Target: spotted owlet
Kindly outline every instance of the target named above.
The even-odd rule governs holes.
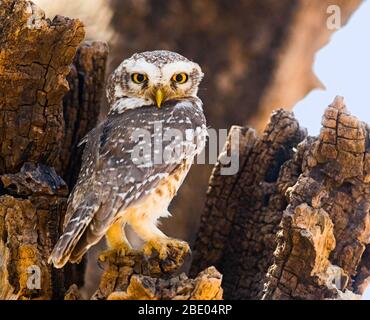
[[[203,113],[201,100],[197,97],[198,87],[202,79],[203,74],[199,65],[174,52],[164,51],[154,51],[135,54],[124,62],[113,72],[108,81],[107,94],[110,110],[105,120],[88,134],[81,143],[85,145],[83,154],[82,165],[77,183],[70,195],[64,223],[64,231],[54,248],[49,259],[57,268],[61,268],[69,261],[73,263],[79,262],[88,249],[106,235],[107,243],[111,250],[118,250],[130,248],[124,230],[127,222],[144,242],[144,253],[150,254],[154,248],[162,259],[166,258],[169,245],[174,241],[186,247],[186,243],[166,236],[156,225],[158,218],[169,216],[168,207],[187,174],[195,156],[201,152],[204,147],[206,135],[206,121]]]

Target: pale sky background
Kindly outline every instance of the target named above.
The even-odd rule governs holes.
[[[324,110],[333,100],[336,95],[344,96],[347,107],[351,113],[370,124],[370,1],[367,0],[351,18],[348,24],[334,34],[329,44],[318,52],[314,66],[314,71],[326,88],[326,91],[318,90],[312,91],[309,95],[295,106],[294,111],[302,126],[306,127],[311,135],[315,135],[319,133],[322,114]],[[368,287],[363,299],[370,300],[370,287]]]
[[[294,112],[302,125],[308,128],[310,134],[315,135],[319,133],[322,114],[324,110],[333,100],[336,95],[344,96],[347,107],[352,114],[360,118],[370,124],[370,1],[366,0],[362,5],[353,15],[347,25],[333,35],[330,43],[318,52],[314,66],[314,71],[326,88],[326,91],[318,90],[314,90],[304,99],[295,106]]]

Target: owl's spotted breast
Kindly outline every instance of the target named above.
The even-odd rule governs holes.
[[[167,217],[169,214],[167,209],[171,201],[176,194],[187,174],[191,165],[191,161],[186,161],[178,167],[172,174],[160,181],[156,187],[140,201],[136,203],[119,213],[120,219],[120,223],[124,223],[128,222],[130,225],[134,225],[142,223],[148,220],[155,221],[161,217]]]

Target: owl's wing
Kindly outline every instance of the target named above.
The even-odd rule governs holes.
[[[198,104],[199,100],[188,100],[184,101],[168,103],[160,109],[153,107],[144,107],[119,114],[111,114],[104,123],[94,130],[85,138],[86,142],[83,157],[83,162],[78,181],[70,197],[66,216],[64,233],[55,247],[50,258],[56,267],[62,267],[69,259],[73,262],[78,261],[87,250],[91,246],[98,242],[118,217],[118,213],[124,209],[139,202],[156,188],[160,182],[172,173],[187,159],[193,158],[204,146],[205,132],[206,128],[204,115]],[[187,152],[172,153],[171,161],[156,161],[155,145],[161,130],[165,136],[170,130],[176,130],[185,137],[180,143],[173,140],[164,141],[159,148],[168,151],[167,147],[183,145]],[[138,161],[139,151],[148,145],[148,138],[151,146],[150,158],[143,162]],[[186,139],[190,132],[194,132],[194,139]],[[202,135],[201,139],[196,138],[197,134]]]
[[[94,173],[91,169],[91,165],[97,162],[99,155],[99,140],[97,139],[100,134],[101,127],[99,127],[92,129],[81,141],[78,146],[80,147],[83,145],[85,146],[81,161],[81,165],[80,172],[78,179],[75,185],[70,194],[68,201],[68,208],[65,214],[64,219],[63,230],[65,230],[67,224],[71,219],[72,214],[75,212],[78,207],[84,200],[84,195],[86,195],[90,187],[93,183]]]

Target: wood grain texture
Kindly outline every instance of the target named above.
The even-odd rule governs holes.
[[[58,171],[71,189],[74,185],[77,179],[80,167],[83,148],[78,147],[79,142],[83,139],[88,132],[96,126],[105,97],[105,88],[106,66],[109,50],[107,44],[101,41],[85,41],[79,47],[67,79],[70,89],[63,99],[63,113],[65,124],[65,130],[63,142],[58,164],[56,166]]]
[[[109,259],[104,261],[105,270],[100,281],[99,287],[90,299],[95,300],[208,300],[221,300],[223,295],[223,290],[221,287],[222,275],[213,267],[207,268],[198,274],[193,279],[188,277],[186,274],[180,271],[187,253],[180,248],[174,245],[169,248],[170,252],[168,257],[164,260],[159,259],[158,253],[154,252],[149,258],[138,251],[125,252],[124,256],[117,251],[110,254]],[[72,285],[65,295],[65,300],[79,300],[83,299],[76,285]]]
[[[81,21],[58,16],[51,21],[45,18],[44,13],[29,1],[11,0],[3,0],[0,6],[0,117],[0,173],[19,171],[25,161],[39,162],[52,167],[59,155],[63,135],[64,122],[62,110],[62,100],[68,89],[66,78],[78,46],[84,37],[84,29]]]
[[[369,242],[370,238],[369,195],[369,126],[349,114],[342,99],[338,96],[325,112],[323,119],[323,127],[319,137],[308,137],[290,112],[280,110],[272,114],[270,122],[259,139],[250,128],[233,128],[240,133],[242,143],[240,144],[241,164],[238,174],[231,177],[220,175],[220,163],[216,165],[210,180],[206,204],[194,249],[194,257],[191,270],[193,275],[208,265],[214,265],[224,275],[222,284],[227,299],[353,299],[363,292],[369,280]]]
[[[46,19],[43,11],[28,0],[5,0],[0,3],[0,177],[0,299],[61,299],[71,283],[83,284],[84,266],[68,266],[62,270],[56,270],[47,264],[48,257],[60,234],[68,195],[68,186],[61,177],[65,178],[72,188],[80,166],[80,152],[77,148],[77,142],[96,124],[100,111],[102,91],[105,75],[105,66],[108,49],[105,43],[97,42],[87,42],[79,47],[84,35],[84,28],[81,21],[58,16],[52,20]],[[29,282],[33,275],[42,279],[40,288],[33,287]]]

